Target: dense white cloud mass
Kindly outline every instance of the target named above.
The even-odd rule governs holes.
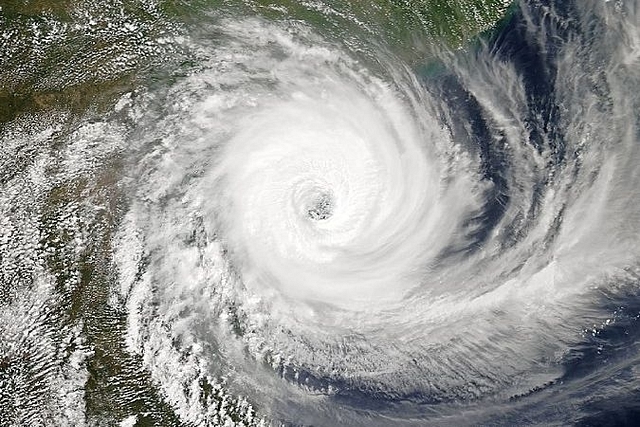
[[[0,159],[10,172],[0,176],[0,279],[13,285],[1,289],[0,320],[0,375],[6,365],[36,372],[22,347],[42,355],[50,375],[40,396],[57,420],[89,424],[101,416],[125,426],[145,422],[159,401],[158,419],[202,425],[267,425],[269,420],[300,425],[519,425],[559,420],[566,425],[588,415],[594,383],[603,396],[612,396],[620,383],[638,386],[635,346],[640,245],[639,117],[640,37],[636,2],[585,1],[574,5],[532,1],[516,5],[500,28],[461,49],[434,47],[429,54],[398,51],[398,44],[345,14],[354,38],[340,39],[335,12],[310,3],[306,16],[275,19],[284,7],[259,16],[229,7],[208,13],[179,33],[149,35],[144,53],[179,57],[122,92],[110,104],[77,119],[70,130],[52,120],[37,134],[13,124],[0,144]],[[121,411],[100,409],[101,397],[114,392],[94,377],[112,369],[117,380]],[[10,154],[29,146],[33,153],[28,162]],[[16,410],[15,420],[41,420],[31,412]],[[71,390],[60,404],[46,390]],[[126,24],[123,32],[147,28]]]

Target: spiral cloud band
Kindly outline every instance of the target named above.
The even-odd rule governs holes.
[[[130,425],[138,420],[156,425],[311,425],[320,426],[529,425],[583,421],[612,402],[636,402],[638,385],[640,213],[639,137],[640,31],[637,1],[580,1],[528,0],[515,3],[498,26],[470,40],[426,40],[417,28],[397,29],[384,9],[360,10],[358,2],[242,2],[177,13],[185,26],[156,33],[132,22],[119,25],[129,41],[145,34],[142,53],[113,59],[123,67],[139,60],[139,75],[82,114],[60,114],[39,133],[13,124],[0,143],[0,319],[0,400],[22,384],[4,375],[45,366],[51,374],[44,390],[86,390],[87,416]],[[82,425],[81,406],[55,402],[62,423]],[[37,426],[37,410],[21,412],[13,399],[11,412]],[[163,14],[152,3],[146,13],[155,27]],[[40,389],[27,382],[15,395]],[[42,355],[40,366],[24,355]]]
[[[132,292],[151,292],[153,282],[164,322],[192,346],[211,345],[221,357],[206,370],[221,363],[231,368],[230,389],[264,402],[277,418],[295,412],[303,422],[328,422],[317,414],[329,410],[333,398],[355,406],[373,395],[411,415],[414,405],[519,395],[554,381],[562,371],[557,364],[582,321],[580,309],[597,274],[587,266],[611,257],[617,261],[596,269],[613,273],[632,260],[591,226],[608,218],[605,193],[612,190],[611,175],[626,168],[621,159],[602,162],[600,149],[583,145],[578,158],[560,152],[560,146],[535,147],[523,110],[529,90],[512,65],[479,56],[474,64],[447,57],[487,119],[486,137],[494,140],[492,149],[475,144],[470,125],[457,126],[467,113],[437,99],[447,94],[429,91],[426,84],[389,54],[375,72],[299,24],[284,28],[258,20],[222,21],[216,30],[230,35],[228,44],[216,44],[208,66],[167,95],[177,99],[175,108],[146,140],[163,140],[141,163],[147,176],[129,215],[123,235],[142,234],[150,262],[145,278]],[[566,143],[591,135],[597,130],[572,129]],[[613,249],[603,258],[584,248],[590,244]],[[132,331],[154,327],[134,318]],[[489,79],[503,79],[500,90]],[[565,158],[550,169],[547,164],[561,157]],[[573,100],[576,93],[556,94]],[[138,314],[145,306],[129,309]],[[613,191],[634,191],[622,186]]]
[[[257,105],[239,121],[240,132],[222,149],[220,161],[206,178],[203,190],[211,187],[217,201],[203,200],[203,209],[209,218],[220,217],[225,240],[241,266],[246,286],[259,294],[263,288],[278,290],[283,296],[353,308],[354,303],[366,304],[398,299],[419,282],[419,271],[425,268],[425,260],[435,257],[444,244],[437,227],[456,228],[456,218],[446,218],[447,204],[459,203],[446,193],[455,185],[443,185],[438,163],[426,156],[419,141],[439,138],[442,145],[448,143],[446,133],[433,122],[425,124],[435,129],[418,128],[407,107],[396,99],[393,91],[378,81],[360,82],[363,77],[353,73],[349,82],[332,69],[335,64],[327,64],[310,75],[298,76],[299,70],[278,70],[277,84],[284,86],[277,99],[256,100]],[[303,60],[315,63],[325,58],[306,53]]]

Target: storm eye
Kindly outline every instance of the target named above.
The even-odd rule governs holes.
[[[333,202],[332,197],[328,194],[322,194],[315,200],[307,210],[307,214],[309,218],[315,221],[319,221],[326,220],[332,216],[333,212]]]

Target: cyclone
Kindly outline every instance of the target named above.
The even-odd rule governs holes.
[[[107,58],[92,75],[72,60],[38,87],[98,84],[106,73],[105,99],[95,96],[81,113],[60,105],[3,119],[0,239],[1,289],[0,401],[12,394],[1,416],[13,425],[113,424],[350,426],[503,425],[623,425],[638,412],[639,260],[640,138],[640,18],[637,1],[530,1],[499,4],[497,19],[442,36],[436,15],[420,14],[419,5],[406,5],[400,18],[380,5],[366,12],[350,2],[247,3],[193,6],[169,20],[167,9],[151,3],[141,15],[113,15],[127,22],[105,26],[87,18],[86,27],[124,32],[122,51],[106,50],[86,58]],[[68,28],[47,21],[50,38]],[[31,401],[49,408],[45,419],[29,406]],[[30,385],[45,381],[37,394]]]

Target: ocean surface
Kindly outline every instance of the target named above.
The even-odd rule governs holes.
[[[456,0],[160,1],[4,1],[0,2],[0,426],[632,426],[640,424],[640,0]]]

